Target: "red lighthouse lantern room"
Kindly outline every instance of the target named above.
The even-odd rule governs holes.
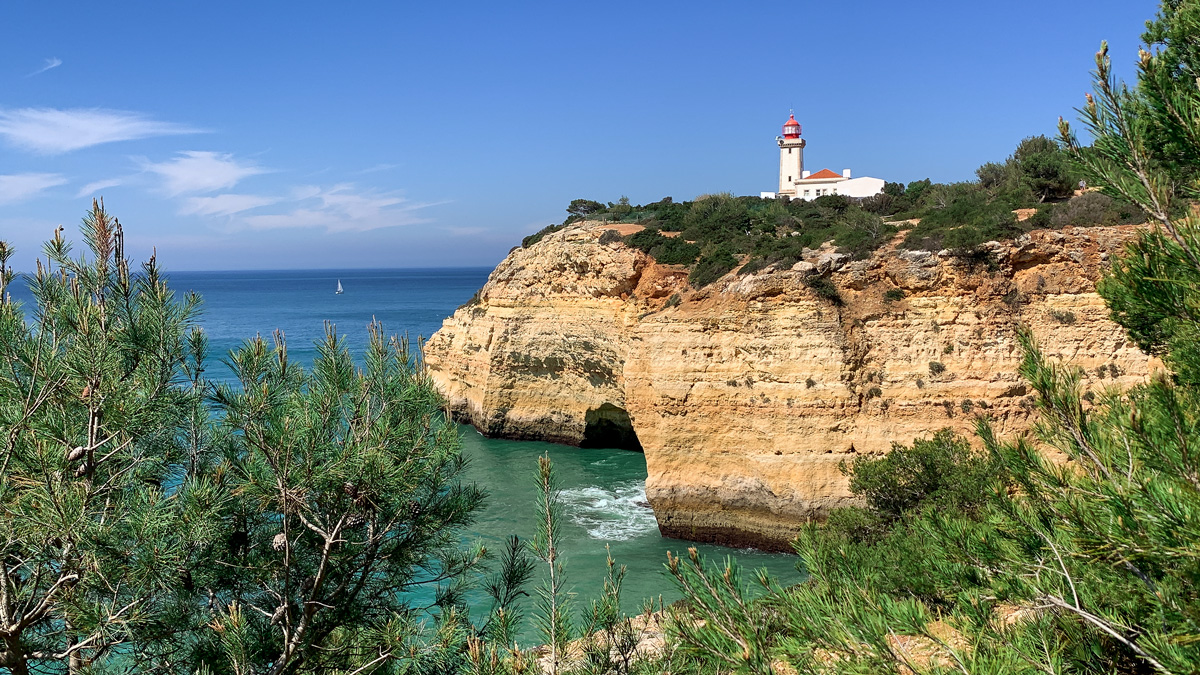
[[[795,139],[800,137],[801,133],[801,127],[800,123],[796,121],[792,113],[782,127],[783,133],[783,137],[787,139]]]

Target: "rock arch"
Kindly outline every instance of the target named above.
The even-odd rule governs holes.
[[[592,448],[618,448],[642,452],[642,446],[634,430],[631,418],[625,409],[609,403],[604,403],[599,407],[588,410],[585,419],[585,427],[579,447]]]

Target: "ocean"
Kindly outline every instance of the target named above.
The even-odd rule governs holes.
[[[465,478],[484,487],[489,499],[464,539],[481,540],[495,551],[511,533],[527,539],[535,533],[535,474],[537,456],[549,454],[561,485],[565,518],[561,554],[579,610],[598,594],[605,574],[606,545],[617,563],[629,569],[622,589],[625,610],[636,613],[645,599],[658,598],[669,604],[680,597],[663,567],[667,551],[686,554],[687,547],[695,546],[705,555],[715,559],[731,556],[748,569],[764,567],[784,583],[800,581],[796,556],[733,549],[660,538],[653,514],[645,502],[646,463],[642,453],[616,449],[582,449],[548,443],[487,439],[468,425],[458,426],[469,463]],[[415,269],[177,272],[167,275],[175,292],[195,291],[203,298],[200,322],[210,341],[209,377],[219,381],[232,377],[221,358],[256,333],[268,338],[276,329],[285,332],[291,361],[308,365],[315,354],[314,343],[323,337],[326,321],[334,324],[353,352],[361,353],[367,339],[367,326],[373,319],[381,322],[388,333],[407,334],[414,342],[435,332],[447,317],[484,285],[491,268],[453,268],[445,269]],[[13,287],[14,297],[28,304],[32,300],[20,281]],[[334,294],[339,281],[346,292]]]

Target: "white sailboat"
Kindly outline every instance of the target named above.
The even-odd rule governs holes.
[[[339,279],[337,283],[337,288],[335,292],[335,294],[343,294],[344,291]]]

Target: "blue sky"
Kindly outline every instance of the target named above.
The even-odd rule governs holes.
[[[28,270],[44,239],[61,223],[73,234],[92,196],[101,196],[125,226],[131,257],[146,258],[153,245],[169,270],[493,265],[523,236],[565,216],[564,206],[576,196],[612,202],[624,194],[636,203],[725,191],[748,195],[777,187],[776,133],[792,107],[803,125],[808,165],[896,180],[967,180],[984,161],[1002,160],[1023,136],[1052,132],[1058,115],[1075,118],[1100,39],[1108,39],[1121,76],[1132,77],[1139,34],[1158,4],[1148,0],[778,2],[418,3],[404,2],[9,2],[0,4],[0,237],[18,247],[17,267]]]

